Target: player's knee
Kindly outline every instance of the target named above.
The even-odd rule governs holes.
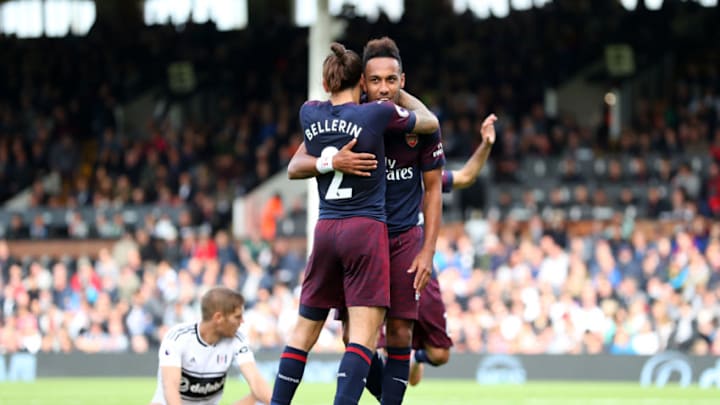
[[[301,350],[308,351],[313,347],[317,340],[322,329],[323,323],[304,320],[297,323],[289,342],[290,346]]]
[[[305,335],[296,332],[292,336],[290,340],[288,341],[288,345],[296,349],[302,350],[307,352],[311,350],[315,343],[317,339],[317,337]]]
[[[432,362],[436,366],[440,366],[445,364],[449,361],[450,353],[449,349],[441,348],[433,348],[426,351],[428,357]]]
[[[407,324],[403,322],[397,322],[392,324],[388,323],[386,330],[386,337],[387,345],[393,347],[398,347],[409,346],[412,342],[412,324]]]

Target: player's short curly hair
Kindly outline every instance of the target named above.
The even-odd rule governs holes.
[[[399,62],[400,71],[402,71],[402,61],[399,49],[394,40],[386,36],[381,38],[371,40],[365,45],[363,53],[363,70],[370,59],[381,57],[387,57],[395,59]]]
[[[219,312],[223,314],[230,314],[244,306],[244,297],[239,293],[227,287],[213,287],[204,294],[201,300],[202,321],[206,321],[211,319],[214,313]]]

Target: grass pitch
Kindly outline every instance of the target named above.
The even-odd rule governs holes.
[[[563,404],[600,405],[630,404],[635,405],[676,404],[690,404],[707,405],[720,403],[720,388],[704,390],[695,386],[684,388],[670,386],[662,389],[641,387],[636,383],[560,383],[554,382],[511,385],[481,386],[472,381],[442,380],[425,380],[418,386],[409,388],[404,403],[411,405],[523,404],[532,405],[559,405]],[[0,383],[0,405],[148,405],[155,389],[155,380],[148,378],[77,378],[65,379],[39,379],[32,383]],[[325,405],[332,404],[335,384],[319,384],[307,383],[300,386],[293,405]],[[221,404],[228,405],[246,394],[248,390],[244,383],[235,379],[227,381],[224,398]],[[369,405],[377,403],[366,391],[359,405]]]

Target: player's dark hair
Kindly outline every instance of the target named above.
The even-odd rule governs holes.
[[[323,64],[323,77],[329,90],[331,93],[340,91],[354,87],[359,83],[362,72],[362,66],[360,58],[358,54],[351,50],[347,50],[342,44],[335,42],[331,44],[331,49],[333,53],[327,56]]]
[[[226,287],[213,287],[204,294],[201,300],[202,321],[206,321],[211,319],[214,313],[219,312],[223,314],[230,314],[244,306],[244,297],[239,293]]]
[[[386,36],[381,38],[371,40],[365,45],[363,53],[363,70],[370,59],[380,57],[389,57],[397,60],[399,64],[400,70],[402,73],[402,61],[399,49],[395,41]]]

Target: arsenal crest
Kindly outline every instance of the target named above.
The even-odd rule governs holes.
[[[406,142],[408,145],[409,146],[412,148],[416,146],[418,142],[418,136],[415,134],[406,134],[405,136]]]

